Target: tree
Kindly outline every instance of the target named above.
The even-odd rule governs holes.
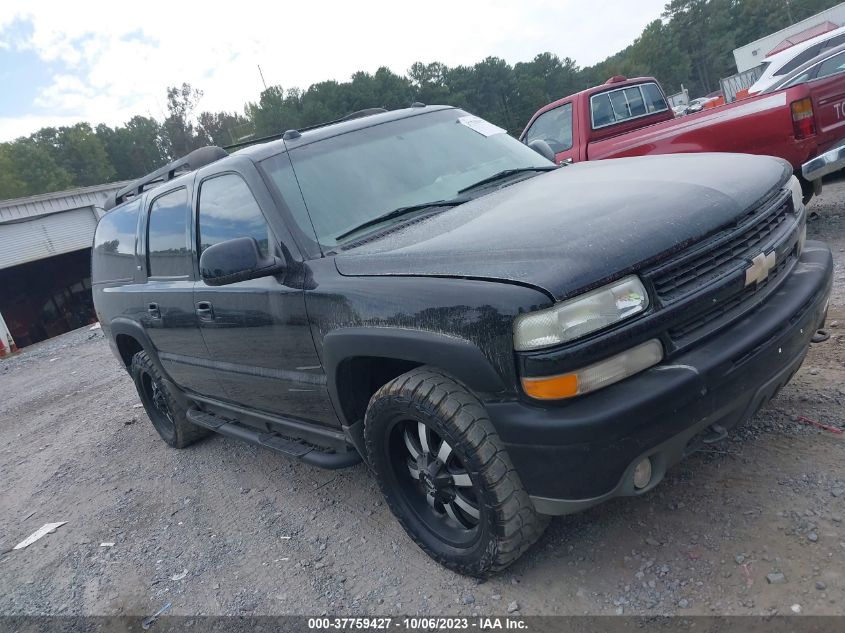
[[[408,71],[408,77],[413,100],[428,104],[440,104],[448,102],[449,94],[449,89],[446,84],[446,76],[448,72],[448,67],[441,63],[437,62],[426,64],[415,62]]]
[[[26,184],[18,176],[15,163],[12,156],[11,144],[3,142],[0,146],[0,199],[9,199],[23,196],[27,194]]]
[[[204,143],[220,146],[225,146],[236,143],[247,137],[252,137],[254,133],[254,127],[246,117],[235,113],[221,112],[217,113],[203,112],[198,116],[198,134]]]
[[[114,178],[115,172],[105,148],[101,140],[94,132],[88,123],[79,123],[71,127],[63,127],[58,129],[57,140],[58,144],[56,160],[57,164],[69,174],[74,185],[79,186],[93,185],[108,182]]]
[[[31,139],[20,139],[9,145],[8,157],[13,166],[12,173],[15,178],[24,185],[23,190],[19,195],[30,195],[61,190],[69,187],[73,184],[70,174],[56,163],[48,150],[36,141]]]
[[[203,145],[202,141],[197,134],[192,121],[193,114],[204,93],[200,90],[192,88],[190,84],[184,82],[181,87],[168,87],[167,92],[167,100],[168,116],[164,122],[164,133],[165,145],[170,158],[178,158]]]
[[[152,171],[166,162],[168,158],[162,126],[151,117],[135,116],[122,127],[111,128],[103,124],[97,126],[96,133],[103,144],[116,173],[116,179],[123,180],[136,178]]]

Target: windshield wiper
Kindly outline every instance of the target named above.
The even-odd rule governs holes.
[[[527,167],[503,170],[487,178],[481,180],[458,191],[458,193],[464,193],[473,189],[495,182],[516,174],[531,172],[542,172],[555,170],[559,167],[555,165],[545,166]]]
[[[466,197],[460,197],[446,200],[440,200],[411,205],[401,207],[385,213],[356,226],[349,230],[335,237],[335,239],[340,240],[361,230],[404,215],[417,211],[432,208],[457,206],[469,201],[472,198]]]

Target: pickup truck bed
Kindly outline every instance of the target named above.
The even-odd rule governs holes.
[[[540,140],[548,143],[554,152],[556,162],[564,163],[655,154],[706,152],[733,152],[775,156],[786,159],[800,178],[802,164],[841,143],[845,130],[845,81],[839,77],[796,85],[778,92],[753,97],[683,117],[675,117],[666,103],[662,89],[654,78],[646,77],[631,79],[616,77],[604,84],[569,96],[541,108],[531,119],[520,137],[526,144]],[[802,180],[805,196],[809,196],[820,185]]]

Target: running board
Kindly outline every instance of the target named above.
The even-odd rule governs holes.
[[[232,437],[267,448],[274,451],[300,460],[306,463],[328,469],[337,469],[353,465],[362,461],[360,455],[354,450],[349,450],[345,452],[325,452],[305,443],[288,439],[274,433],[261,433],[235,421],[208,413],[195,408],[191,408],[186,411],[186,416],[189,422],[227,436]]]

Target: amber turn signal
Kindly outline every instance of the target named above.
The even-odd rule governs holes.
[[[529,397],[540,400],[554,400],[572,397],[578,394],[578,378],[576,374],[566,374],[556,376],[540,378],[522,378],[522,384],[524,391]]]

